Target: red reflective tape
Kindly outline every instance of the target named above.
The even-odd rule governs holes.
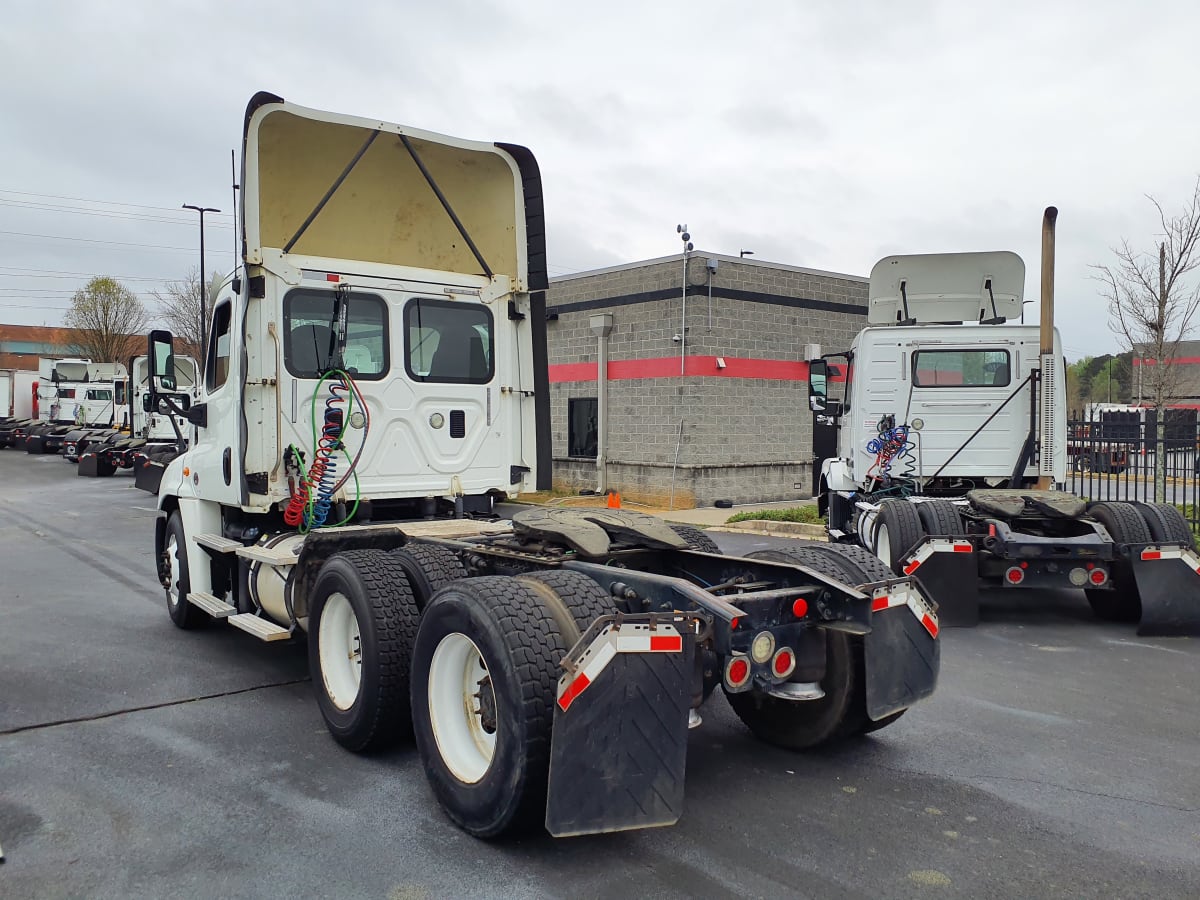
[[[875,612],[886,610],[890,606],[889,597],[884,596],[874,599],[872,606],[872,611]]]
[[[681,636],[676,635],[674,636],[651,636],[650,641],[650,652],[678,652],[682,650],[682,640]]]
[[[1161,559],[1161,552],[1153,550],[1143,550],[1141,554],[1141,560],[1148,560]]]
[[[326,273],[325,280],[328,282],[339,282],[339,275],[331,273]]]
[[[558,701],[558,705],[565,712],[571,704],[589,685],[590,681],[586,674],[581,673],[568,687]]]
[[[936,638],[938,634],[939,628],[938,624],[930,615],[926,614],[922,617],[921,621],[923,625],[932,637]]]
[[[903,571],[905,575],[910,575],[914,571],[922,564],[921,560],[914,559],[914,560],[904,567]]]
[[[952,547],[954,552],[970,552],[973,550],[973,546],[969,544],[956,544]]]

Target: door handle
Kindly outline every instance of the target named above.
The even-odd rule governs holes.
[[[226,447],[224,451],[223,456],[223,475],[225,483],[228,487],[231,483],[232,478],[231,463],[231,448]]]

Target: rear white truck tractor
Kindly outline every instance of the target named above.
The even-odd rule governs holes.
[[[533,823],[566,835],[671,824],[681,813],[688,729],[702,721],[697,711],[719,684],[755,735],[782,746],[805,748],[878,730],[934,690],[939,664],[938,621],[918,587],[856,547],[825,547],[726,559],[700,533],[622,510],[530,510],[502,523],[493,516],[494,501],[549,484],[550,444],[544,293],[546,280],[540,175],[532,154],[520,146],[466,141],[388,123],[311,110],[259,93],[245,115],[240,218],[243,266],[214,303],[199,398],[185,411],[169,396],[178,389],[170,334],[150,335],[152,408],[171,407],[194,427],[195,441],[166,467],[159,487],[155,550],[171,620],[185,630],[223,620],[265,641],[305,639],[320,711],[334,739],[355,752],[414,735],[434,794],[451,819],[472,834],[489,838]]]
[[[1139,634],[1200,634],[1200,562],[1190,525],[1173,505],[1108,501],[1091,503],[1061,489],[1069,460],[1064,365],[1060,338],[1053,324],[1054,208],[1044,217],[1041,325],[1020,325],[1025,273],[1023,260],[1012,252],[890,256],[875,264],[870,278],[868,322],[847,351],[810,361],[810,406],[815,414],[814,453],[821,470],[821,501],[831,540],[868,547],[897,574],[913,575],[936,602],[944,625],[974,625],[978,620],[978,587],[1082,589],[1099,618],[1140,622]],[[829,387],[844,381],[844,397],[833,399]]]

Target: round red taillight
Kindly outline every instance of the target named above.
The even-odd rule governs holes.
[[[808,604],[804,598],[797,598],[794,602],[792,608],[793,615],[797,618],[803,618],[807,615],[808,609]]]
[[[782,678],[790,674],[795,669],[795,656],[789,648],[782,648],[776,654],[772,663],[772,668],[776,676]]]
[[[1008,582],[1014,585],[1019,584],[1024,580],[1025,574],[1021,568],[1015,566],[1008,569],[1005,576]]]
[[[1107,580],[1107,574],[1105,570],[1101,569],[1093,569],[1090,574],[1090,579],[1093,584],[1098,585],[1103,585]]]
[[[750,666],[747,660],[740,658],[735,658],[729,664],[726,671],[726,678],[728,683],[732,686],[736,687],[742,685],[749,679],[750,673]]]

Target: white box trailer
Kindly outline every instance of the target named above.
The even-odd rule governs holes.
[[[13,400],[12,417],[18,419],[30,419],[35,417],[34,406],[38,384],[38,376],[36,372],[25,370],[13,370],[11,374],[13,386]]]
[[[14,394],[15,384],[12,370],[0,370],[0,418],[5,417],[12,417],[14,409]]]
[[[493,501],[549,484],[550,436],[541,176],[532,153],[517,145],[468,141],[388,123],[299,107],[270,94],[254,96],[245,116],[241,186],[243,267],[220,291],[213,306],[199,400],[183,413],[196,439],[162,474],[154,551],[171,621],[187,630],[221,620],[264,640],[305,639],[319,708],[332,737],[353,751],[374,748],[413,732],[433,792],[452,820],[474,835],[491,837],[534,823],[559,836],[670,824],[681,814],[688,728],[700,724],[699,708],[719,685],[755,734],[782,747],[807,747],[878,730],[934,691],[939,663],[936,615],[914,583],[852,547],[729,559],[701,532],[623,510],[531,510],[503,523],[493,518]],[[151,333],[153,400],[176,392],[171,335]],[[621,736],[644,735],[635,759]]]

